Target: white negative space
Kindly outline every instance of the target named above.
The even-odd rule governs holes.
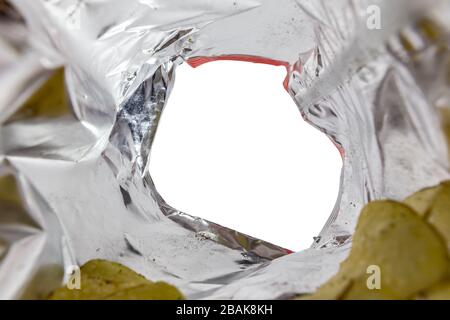
[[[192,215],[201,217],[222,225],[295,251],[307,248],[324,225],[334,206],[338,193],[342,162],[338,150],[325,135],[305,122],[295,104],[282,85],[286,72],[284,68],[244,62],[218,61],[203,65],[195,69],[183,63],[177,70],[175,85],[162,116],[152,149],[150,164],[150,171],[157,189],[167,203],[177,209]]]

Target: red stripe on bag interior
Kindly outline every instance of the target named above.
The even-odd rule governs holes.
[[[248,62],[278,66],[285,66],[287,73],[287,75],[283,83],[284,88],[288,91],[289,71],[290,70],[289,63],[277,60],[270,59],[256,56],[244,55],[221,55],[223,56],[205,57],[196,57],[190,58],[187,62],[191,67],[195,68],[206,63],[217,61],[237,61]]]

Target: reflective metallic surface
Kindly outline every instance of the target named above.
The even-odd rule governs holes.
[[[450,102],[450,1],[378,0],[276,0],[167,1],[153,0],[12,0],[15,10],[0,2],[0,298],[43,298],[66,279],[64,270],[94,258],[102,258],[121,262],[152,280],[164,280],[177,286],[188,298],[273,299],[311,292],[337,271],[339,264],[347,255],[359,211],[368,201],[383,198],[401,199],[419,189],[449,178],[447,133]],[[286,65],[288,71],[287,88],[305,119],[329,136],[343,153],[343,166],[340,195],[333,212],[310,249],[295,253],[174,209],[160,197],[148,171],[148,159],[158,123],[175,81],[176,66],[199,57],[217,59],[227,56]],[[379,12],[381,27],[375,29],[369,22]]]

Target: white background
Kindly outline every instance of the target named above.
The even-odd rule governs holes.
[[[157,189],[165,200],[174,207],[189,214],[201,217],[292,250],[300,250],[311,246],[313,236],[319,233],[331,212],[337,198],[342,161],[337,149],[325,135],[305,122],[293,101],[281,85],[287,72],[283,67],[232,61],[216,61],[193,69],[185,63],[177,69],[175,86],[162,116],[151,154],[150,171]]]

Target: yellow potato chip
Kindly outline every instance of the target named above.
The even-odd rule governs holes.
[[[6,175],[0,177],[0,202],[6,202],[19,206],[21,206],[22,203],[20,194],[18,190],[17,184],[14,176],[12,175]]]
[[[6,254],[8,246],[8,243],[4,240],[1,238],[0,239],[0,259],[2,259],[5,254]]]
[[[415,210],[430,224],[436,229],[441,237],[445,240],[448,250],[450,250],[450,182],[442,182],[439,186],[422,190],[416,193],[405,200],[405,203]]]
[[[308,296],[302,296],[298,299],[305,300],[334,300],[338,299],[343,296],[346,291],[352,286],[353,279],[347,276],[342,272],[340,272],[334,276],[318,289],[313,295]]]
[[[150,281],[141,275],[126,267],[118,263],[104,260],[97,259],[95,260],[91,260],[83,265],[81,268],[81,274],[90,278],[88,279],[102,281],[120,286],[131,287],[149,283]]]
[[[155,282],[157,283],[146,284],[135,287],[121,291],[107,297],[108,300],[180,300],[184,299],[182,295],[175,287],[163,282]]]
[[[346,262],[348,270],[366,268],[373,265],[380,267],[382,284],[393,290],[393,294],[402,299],[406,298],[419,291],[437,282],[443,278],[448,270],[449,262],[446,248],[441,239],[431,227],[427,224],[412,210],[408,206],[392,201],[376,201],[367,205],[361,214],[357,228],[353,238],[353,245],[350,257]]]
[[[146,279],[141,275],[122,265],[117,263],[103,260],[91,260],[80,268],[81,284],[79,289],[71,289],[66,286],[56,290],[49,298],[53,300],[85,300],[92,299],[96,300],[101,299],[144,299],[148,300],[157,299],[183,299],[182,294],[174,287],[168,284],[162,282],[154,283]]]
[[[441,184],[441,190],[436,197],[427,217],[427,221],[435,228],[446,243],[448,251],[450,251],[450,184]]]
[[[349,257],[342,263],[338,274],[320,288],[309,298],[316,299],[382,299],[405,299],[437,283],[444,278],[449,267],[449,262],[446,248],[440,236],[408,206],[394,201],[374,201],[366,206],[362,212],[353,238],[352,247]],[[379,277],[379,287],[373,288],[366,284],[373,277]],[[372,274],[369,270],[379,270],[378,274]]]
[[[349,287],[340,297],[340,299],[345,300],[392,300],[399,299],[399,297],[395,295],[394,291],[385,285],[381,286],[378,288],[371,288],[369,283],[368,285],[368,280],[370,281],[369,275],[363,275],[352,281]]]
[[[434,286],[417,295],[416,299],[424,300],[450,300],[450,281],[445,281]]]
[[[28,98],[25,102],[8,120],[8,122],[36,118],[54,118],[66,115],[72,113],[65,93],[64,74],[64,69],[58,69],[49,77],[39,89]]]
[[[433,204],[436,197],[442,189],[442,185],[438,186],[424,189],[417,192],[405,199],[403,202],[412,208],[421,216],[425,216],[428,212]]]

